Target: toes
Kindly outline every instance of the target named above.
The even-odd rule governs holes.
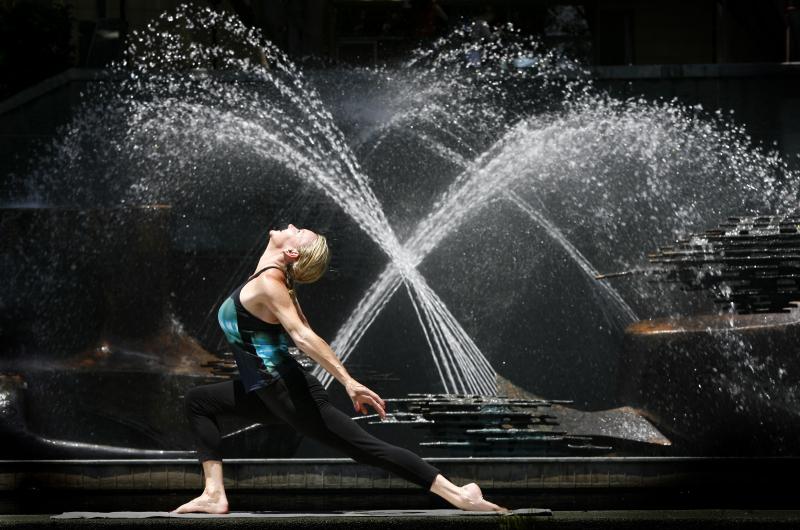
[[[182,505],[171,512],[170,513],[182,514],[185,513],[191,513],[196,507],[194,503],[190,502],[183,505]]]

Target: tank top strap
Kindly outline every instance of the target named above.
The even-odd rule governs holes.
[[[284,270],[279,267],[274,265],[270,265],[270,266],[265,267],[255,273],[248,278],[245,283],[246,283],[257,277],[262,273],[267,270],[273,268],[281,270]]]

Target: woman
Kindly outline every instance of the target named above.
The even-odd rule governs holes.
[[[356,461],[386,469],[440,496],[458,508],[473,511],[509,511],[484,499],[479,488],[474,482],[459,488],[444,477],[439,470],[409,450],[389,444],[369,434],[344,413],[330,404],[327,393],[317,378],[306,371],[288,353],[288,335],[297,347],[315,360],[344,386],[357,412],[368,413],[367,405],[385,419],[385,403],[377,394],[351,377],[327,343],[312,331],[299,305],[293,289],[294,283],[312,283],[323,275],[329,263],[329,253],[325,237],[290,224],[284,231],[271,230],[269,244],[260,259],[255,273],[232,293],[219,309],[219,322],[232,348],[241,378],[193,388],[185,395],[187,415],[197,441],[199,459],[203,467],[206,485],[202,495],[179,507],[174,512],[227,513],[229,508],[223,485],[221,437],[216,418],[220,415],[234,415],[264,424],[288,423],[301,433],[338,449]]]

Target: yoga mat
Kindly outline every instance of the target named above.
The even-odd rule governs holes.
[[[210,514],[198,513],[178,514],[170,512],[135,512],[131,511],[105,512],[66,512],[50,517],[56,519],[128,518],[132,519],[151,518],[285,518],[308,517],[410,517],[477,516],[498,516],[503,517],[511,515],[542,516],[552,514],[550,509],[530,508],[515,509],[505,515],[494,512],[473,512],[454,509],[422,510],[371,510],[349,511],[309,512],[305,513],[299,512],[258,511],[254,512],[233,512],[226,514]]]

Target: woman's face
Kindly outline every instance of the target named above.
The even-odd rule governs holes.
[[[272,230],[269,232],[270,236],[270,242],[275,246],[279,248],[291,248],[298,249],[312,243],[317,236],[313,231],[307,229],[297,228],[293,224],[289,224],[287,228],[283,230]]]

